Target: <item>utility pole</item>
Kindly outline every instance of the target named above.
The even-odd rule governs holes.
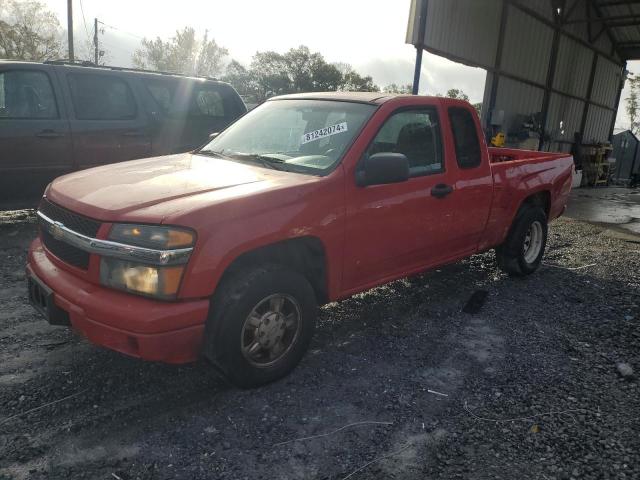
[[[98,20],[96,17],[94,20],[94,58],[95,58],[94,62],[97,67],[99,60],[99,55],[98,34]]]
[[[68,13],[67,11],[68,27],[68,56],[70,61],[74,62],[74,51],[73,28],[73,9],[72,0],[67,0],[67,7]]]

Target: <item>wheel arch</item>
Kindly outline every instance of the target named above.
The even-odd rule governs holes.
[[[222,274],[216,288],[216,292],[221,284],[238,272],[252,266],[271,264],[283,265],[303,275],[310,283],[315,293],[319,305],[327,303],[329,298],[329,293],[326,249],[323,243],[317,236],[303,236],[264,245],[242,253],[230,262]]]

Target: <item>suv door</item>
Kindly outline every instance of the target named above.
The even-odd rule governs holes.
[[[86,72],[79,68],[65,68],[61,81],[66,85],[66,91],[73,113],[70,117],[70,123],[73,136],[73,148],[75,162],[78,168],[84,168],[151,156],[151,142],[148,130],[148,120],[143,110],[139,108],[137,99],[126,75],[115,72],[94,70]]]
[[[445,162],[441,131],[440,112],[436,105],[398,110],[388,117],[366,150],[365,155],[386,152],[402,153],[408,157],[410,169],[410,178],[407,182],[363,187],[355,186],[355,180],[347,180],[347,208],[343,287],[347,292],[358,290],[412,271],[416,271],[445,260],[452,254],[448,247],[448,231],[452,218],[451,199],[449,195],[437,193],[445,187],[452,185],[450,167]]]
[[[0,202],[22,204],[25,199],[34,199],[41,195],[44,188],[55,177],[72,170],[73,166],[69,126],[59,86],[51,68],[43,65],[13,64],[0,65]]]

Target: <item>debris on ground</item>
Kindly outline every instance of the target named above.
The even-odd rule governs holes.
[[[229,387],[206,362],[181,366],[139,361],[93,345],[65,328],[48,326],[28,304],[24,283],[25,251],[37,228],[33,215],[14,215],[5,225],[0,218],[0,419],[9,419],[0,426],[0,478],[16,480],[108,479],[115,480],[187,478],[191,480],[220,479],[427,479],[478,478],[487,479],[640,479],[640,384],[623,380],[617,362],[640,366],[640,252],[637,245],[603,235],[602,227],[561,218],[550,225],[546,262],[567,268],[541,268],[529,277],[513,279],[498,271],[491,251],[413,278],[401,280],[322,308],[312,346],[300,365],[283,380],[248,392]],[[487,291],[476,312],[469,316],[459,308],[471,291]],[[390,425],[352,425],[367,421],[382,421]],[[597,265],[575,271],[567,269],[592,264],[597,258]],[[290,441],[315,436],[311,441]]]

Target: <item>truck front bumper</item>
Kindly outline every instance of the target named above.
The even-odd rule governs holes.
[[[52,301],[57,312],[67,313],[71,326],[93,343],[141,359],[171,363],[188,363],[196,360],[200,353],[205,323],[209,308],[209,301],[205,299],[177,302],[162,302],[121,292],[103,287],[79,278],[54,264],[47,256],[39,239],[35,239],[30,247],[26,274],[52,290]]]

